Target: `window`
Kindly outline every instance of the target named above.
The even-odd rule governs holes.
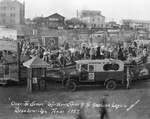
[[[87,71],[88,69],[88,64],[82,64],[81,67],[81,72]]]
[[[11,17],[15,17],[15,13],[11,13],[10,15]]]
[[[114,70],[115,70],[115,71],[119,69],[119,65],[117,64],[105,64],[103,68],[105,71]]]
[[[45,77],[45,69],[43,67],[41,70],[41,77]]]
[[[36,77],[41,77],[41,69],[34,69],[33,72],[33,76]]]
[[[15,10],[15,7],[11,7],[11,10]]]
[[[89,72],[93,72],[94,70],[94,65],[89,65]]]

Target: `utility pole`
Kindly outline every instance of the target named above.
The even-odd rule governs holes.
[[[21,76],[20,73],[21,75],[20,64],[20,40],[19,38],[17,43],[18,55],[18,60],[17,58],[18,62],[17,60],[18,68],[18,80],[19,80],[18,84],[20,84],[20,80]]]

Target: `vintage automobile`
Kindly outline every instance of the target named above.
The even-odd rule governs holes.
[[[71,74],[65,74],[64,78],[63,76],[62,84],[67,90],[71,91],[75,91],[78,85],[101,85],[105,86],[107,90],[112,90],[116,89],[118,83],[122,83],[122,82],[124,79],[124,62],[119,60],[105,59],[103,60],[80,60],[76,61],[76,69],[73,69],[75,70],[69,73]]]

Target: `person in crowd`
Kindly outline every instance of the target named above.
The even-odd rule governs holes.
[[[124,60],[123,51],[122,53],[122,48],[123,47],[119,46],[118,55],[118,59],[123,61]]]
[[[90,59],[94,59],[94,47],[91,47],[90,52]]]
[[[86,52],[86,59],[89,59],[90,57],[90,49],[87,45],[85,52]]]
[[[108,59],[109,57],[110,59],[110,53],[106,47],[104,53],[104,58]]]
[[[46,48],[43,54],[43,60],[47,62],[48,62],[48,50]]]
[[[99,44],[96,51],[96,55],[97,59],[100,59],[100,46]]]
[[[146,63],[147,62],[148,54],[147,50],[145,49],[144,48],[142,56],[143,62],[144,63]]]
[[[104,50],[102,48],[100,51],[100,59],[104,59]]]

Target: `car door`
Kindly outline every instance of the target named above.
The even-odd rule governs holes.
[[[46,76],[48,80],[57,82],[61,82],[62,81],[62,77],[63,73],[59,70],[47,70],[46,72]]]

